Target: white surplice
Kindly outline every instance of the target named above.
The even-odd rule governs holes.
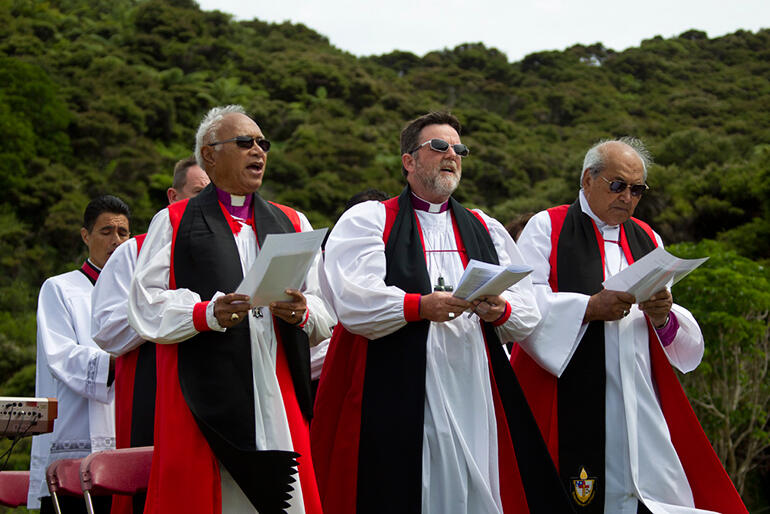
[[[30,470],[30,487],[28,497],[28,508],[40,508],[39,498],[49,495],[45,480],[45,468],[53,461],[68,458],[82,458],[90,453],[115,447],[114,401],[114,388],[107,386],[110,355],[98,348],[91,338],[91,298],[92,284],[82,272],[76,270],[47,279],[40,290],[37,314],[37,344],[36,397],[56,397],[58,401],[58,412],[53,432],[33,437]]]
[[[116,357],[123,355],[136,348],[145,342],[128,323],[128,313],[127,306],[130,283],[136,266],[137,258],[137,243],[135,238],[131,238],[116,249],[106,263],[92,292],[92,318],[91,331],[94,342],[104,350]]]
[[[198,294],[188,289],[169,289],[169,277],[172,237],[173,233],[167,209],[162,209],[152,220],[139,257],[129,293],[128,314],[130,324],[142,338],[162,344],[183,342],[197,334],[192,317],[194,305],[202,300]],[[277,341],[268,307],[262,307],[263,317],[248,316],[251,344],[255,421],[255,439],[257,449],[294,450],[275,369]],[[330,337],[331,328],[335,322],[317,291],[308,289],[306,283],[303,289],[310,315],[304,328],[312,345]],[[256,512],[251,504],[224,467],[220,466],[222,481],[222,512]],[[244,274],[253,263],[258,251],[256,236],[251,226],[243,222],[240,232],[234,237],[239,253]],[[298,482],[291,500],[290,514],[304,512],[301,487]],[[208,325],[214,330],[223,331],[213,314],[214,301],[210,301],[206,314]],[[303,214],[299,213],[302,232],[313,229]],[[318,256],[308,273],[317,273]],[[223,294],[218,292],[212,300]]]
[[[621,320],[604,323],[606,377],[605,512],[613,514],[636,514],[638,497],[652,513],[704,513],[709,511],[695,509],[691,490],[682,466],[671,442],[667,425],[662,413],[651,374],[648,332],[644,314],[634,304],[629,315]],[[565,292],[554,293],[549,286],[551,243],[551,224],[549,214],[544,210],[533,217],[522,232],[518,243],[525,260],[534,267],[533,278],[537,301],[544,320],[533,333],[519,343],[535,361],[553,375],[561,376],[588,327],[583,321],[589,295]],[[699,326],[689,311],[674,303],[672,309],[679,323],[679,329],[673,341],[664,350],[671,364],[684,373],[696,368],[703,356],[704,342]],[[620,228],[603,222],[592,212],[581,190],[579,196],[581,209],[594,220],[605,241],[605,277],[610,277],[629,265],[619,244],[609,241],[619,241]],[[663,246],[659,235],[655,234],[658,246]]]
[[[485,345],[478,317],[464,314],[447,323],[431,323],[427,341],[422,480],[422,513],[502,513],[499,487],[496,421]],[[396,331],[406,324],[403,309],[405,291],[384,283],[386,264],[383,239],[385,209],[382,203],[369,201],[359,204],[345,212],[335,226],[326,244],[324,270],[321,276],[322,289],[340,321],[351,332],[373,340]],[[540,315],[532,299],[534,293],[528,277],[502,294],[512,307],[511,317],[496,330],[503,342],[519,339],[529,334],[539,321]],[[421,227],[426,250],[457,250],[450,211],[436,214],[416,210]],[[464,270],[459,252],[427,252],[427,265],[432,285],[442,276],[446,284],[457,285]],[[523,262],[515,244],[499,222],[481,213],[489,229],[501,265]]]

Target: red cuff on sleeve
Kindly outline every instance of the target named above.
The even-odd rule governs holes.
[[[407,322],[420,321],[421,319],[419,312],[420,306],[421,294],[417,293],[407,293],[404,298],[404,317]]]
[[[309,308],[306,308],[306,312],[304,317],[301,323],[297,324],[298,328],[304,328],[309,318]]]
[[[207,322],[206,316],[206,312],[209,301],[195,303],[193,311],[193,321],[194,327],[198,332],[202,332],[211,330]]]
[[[510,304],[506,300],[506,306],[504,311],[499,318],[491,324],[496,327],[501,325],[505,323],[509,318],[511,314],[512,310]]]

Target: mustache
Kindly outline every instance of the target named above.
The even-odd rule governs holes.
[[[440,162],[439,168],[442,169],[450,169],[454,172],[458,172],[458,166],[456,162],[454,160],[450,159],[445,159]]]

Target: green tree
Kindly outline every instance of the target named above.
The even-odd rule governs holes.
[[[765,463],[764,455],[770,447],[770,274],[766,267],[741,256],[721,243],[706,240],[697,244],[683,243],[669,247],[671,252],[685,258],[709,256],[709,260],[674,288],[673,293],[677,302],[688,308],[699,322],[707,346],[702,363],[694,372],[684,375],[682,380],[703,427],[740,494],[746,493],[749,475]]]

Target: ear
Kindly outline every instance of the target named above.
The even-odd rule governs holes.
[[[581,181],[581,187],[585,190],[589,188],[592,181],[593,181],[593,177],[589,168],[587,168],[583,171],[583,175]]]
[[[209,176],[212,174],[208,171],[214,169],[214,153],[216,150],[212,147],[208,146],[204,146],[201,150],[201,154],[204,164],[205,164],[204,169]]]
[[[175,203],[177,201],[177,197],[178,193],[173,187],[169,187],[167,190],[167,196],[169,204]]]
[[[402,156],[402,164],[404,168],[410,173],[414,171],[415,167],[415,162],[416,160],[413,155],[405,152]]]
[[[88,231],[85,227],[81,227],[80,231],[82,240],[90,250],[90,235]]]

